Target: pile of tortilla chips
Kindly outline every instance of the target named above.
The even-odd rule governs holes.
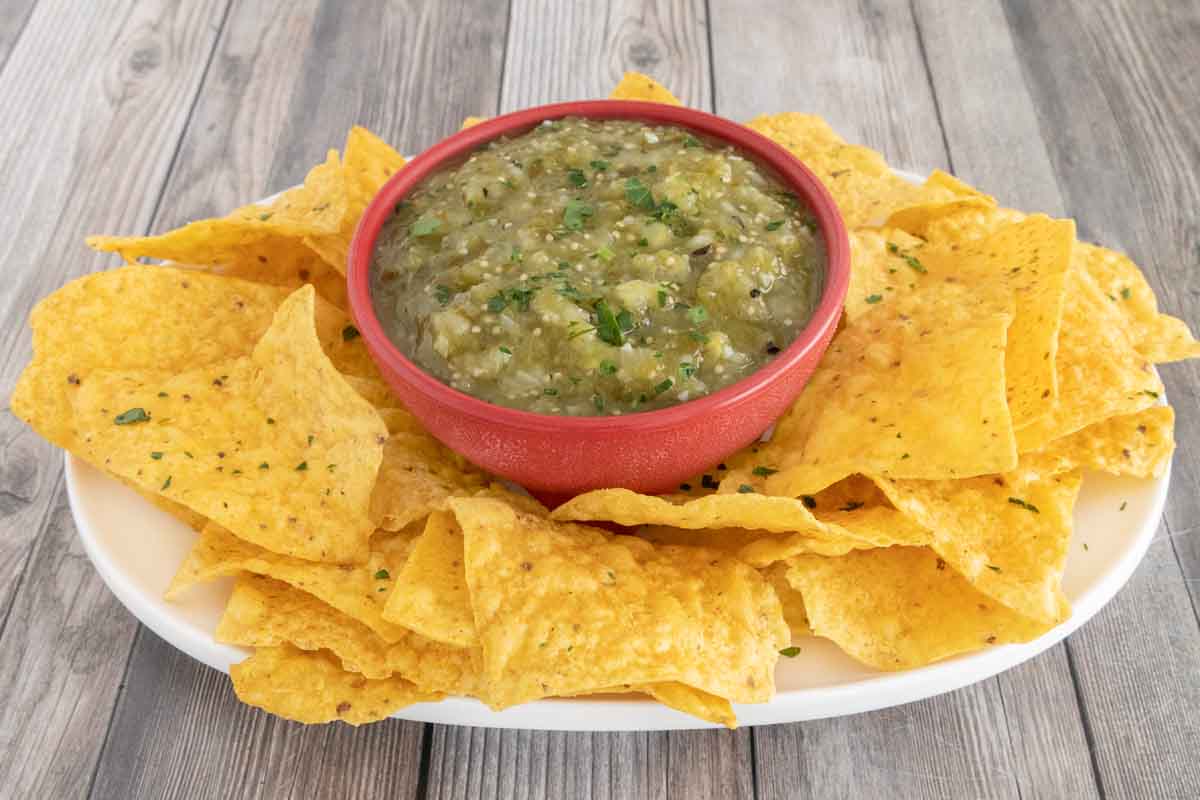
[[[241,700],[302,723],[376,721],[411,703],[470,695],[497,709],[536,699],[632,691],[719,725],[736,725],[732,704],[770,701],[777,658],[796,655],[806,636],[826,636],[852,657],[881,670],[906,669],[998,643],[1029,641],[1071,613],[1060,586],[1082,473],[1090,469],[1147,478],[1161,474],[1173,450],[1173,417],[1152,364],[1200,355],[1200,346],[1181,321],[1158,313],[1153,293],[1136,265],[1120,254],[1075,240],[1074,223],[1000,208],[994,199],[938,171],[919,187],[897,178],[877,153],[843,142],[820,118],[787,112],[748,123],[806,162],[828,186],[852,231],[853,273],[843,324],[811,381],[771,436],[661,498],[611,488],[580,495],[551,512],[443,447],[385,386],[348,316],[343,276],[349,237],[371,197],[404,162],[394,150],[360,127],[299,185],[274,199],[156,236],[94,237],[89,245],[121,254],[129,264],[72,282],[38,304],[32,314],[34,354],[11,399],[12,410],[46,438],[132,487],[197,530],[195,545],[167,592],[174,599],[202,580],[238,577],[216,636],[254,652],[231,672]],[[668,91],[645,76],[629,74],[612,96],[677,104]],[[584,524],[591,520],[629,526],[628,536]]]

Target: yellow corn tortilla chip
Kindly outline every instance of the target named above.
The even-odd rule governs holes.
[[[389,530],[399,530],[437,510],[445,509],[447,498],[457,495],[468,495],[488,484],[488,476],[426,433],[398,432],[389,437],[385,445],[377,481],[371,499],[371,517],[379,527]]]
[[[366,559],[368,540],[375,527],[367,515],[387,430],[371,406],[346,384],[322,350],[314,328],[314,292],[309,288],[298,290],[278,308],[273,323],[249,356],[174,375],[146,371],[96,372],[73,396],[78,431],[87,459],[147,490],[155,491],[208,517],[247,540],[280,553],[319,561],[360,562]]]
[[[621,80],[610,95],[610,99],[647,101],[678,106],[683,105],[670,91],[648,76],[635,72],[626,72]]]
[[[736,715],[728,700],[677,682],[666,682],[637,687],[637,691],[645,693],[666,706],[706,721],[733,729],[737,727]]]
[[[576,694],[622,684],[648,684],[674,680],[735,702],[764,702],[773,694],[772,669],[790,635],[778,599],[759,574],[746,565],[708,549],[675,547],[658,548],[638,538],[608,535],[594,528],[556,522],[518,511],[496,498],[453,499],[450,504],[464,533],[466,574],[483,653],[483,674],[494,688],[493,705],[503,706],[553,694]]]
[[[934,169],[926,180],[926,185],[944,188],[958,197],[967,198],[973,197],[985,200],[991,206],[995,206],[995,199],[989,195],[983,192],[954,176],[939,169]]]
[[[1068,272],[1066,295],[1055,366],[1058,396],[1049,413],[1016,432],[1018,450],[1025,452],[1041,449],[1051,442],[1109,417],[1134,413],[1154,405],[1164,388],[1148,360],[1137,351],[1130,339],[1116,304],[1104,294],[1085,270],[1075,267]]]
[[[779,561],[760,571],[773,588],[781,603],[785,619],[791,631],[793,641],[800,637],[814,635],[808,617],[802,594],[790,584],[787,578],[787,572],[791,567],[787,561]]]
[[[397,642],[407,635],[407,630],[385,621],[382,615],[387,596],[406,560],[415,532],[382,532],[373,537],[371,554],[365,564],[354,566],[321,563],[280,555],[240,539],[218,525],[210,523],[203,530],[165,592],[166,599],[175,600],[194,584],[226,576],[252,573],[267,576],[287,583],[312,595],[353,619],[362,623],[388,642]]]
[[[924,227],[922,237],[932,245],[953,247],[986,237],[1001,227],[1023,221],[1026,215],[1013,209],[985,207],[987,208],[960,208],[954,213],[940,216],[930,220]]]
[[[463,564],[463,535],[453,515],[447,512],[435,512],[430,514],[423,533],[417,538],[410,556],[398,578],[396,587],[389,596],[384,612],[385,619],[413,630],[428,638],[460,647],[479,646]]]
[[[847,144],[821,117],[790,112],[780,114],[759,116],[746,124],[752,129],[768,137],[787,149],[815,173],[832,195],[848,228],[852,229],[866,225],[880,224],[896,209],[927,203],[955,200],[955,195],[945,187],[915,185],[894,174],[880,154],[868,148]]]
[[[239,578],[217,631],[217,640],[233,644],[254,647],[266,647],[290,644],[305,650],[327,650],[340,659],[343,669],[376,679],[397,675],[413,683],[422,690],[479,696],[482,690],[475,664],[477,653],[437,643],[408,632],[396,642],[388,643],[367,626],[304,591],[266,577],[251,575]]]
[[[1077,243],[1077,263],[1090,277],[1100,292],[1112,302],[1127,331],[1136,350],[1147,360],[1154,363],[1160,363],[1200,357],[1200,346],[1184,321],[1158,311],[1156,298],[1144,275],[1135,263],[1123,254],[1093,244]]]
[[[1173,434],[1174,412],[1170,406],[1156,406],[1133,414],[1116,416],[1093,424],[1061,439],[1054,440],[1041,449],[1021,455],[1017,471],[1044,476],[1051,476],[1079,468],[1144,478],[1160,477],[1170,460],[1175,447]]]
[[[865,313],[837,335],[798,400],[777,425],[771,441],[759,449],[761,458],[781,471],[766,480],[769,494],[792,496],[811,494],[852,473],[871,473],[924,479],[964,477],[1012,469],[1017,463],[1013,434],[1005,393],[1004,367],[1006,334],[1011,317],[1011,298],[979,294],[960,284],[941,283],[906,293]]]
[[[77,450],[70,399],[96,370],[126,370],[149,369],[180,371],[248,354],[269,326],[287,292],[267,286],[164,267],[132,265],[75,279],[39,302],[31,313],[34,359],[21,376],[10,400],[13,413],[49,440],[64,449]]]
[[[1023,617],[978,591],[927,547],[892,547],[854,552],[841,557],[802,556],[789,561],[788,581],[801,593],[814,634],[833,640],[850,656],[878,670],[910,669],[993,644],[1030,641],[1051,627]]]
[[[1061,591],[1060,585],[1073,525],[1073,512],[1081,481],[1078,471],[1041,479],[1015,474],[988,476],[956,481],[912,481],[876,479],[896,507],[933,532],[932,548],[978,590],[1027,618],[1053,625],[1067,618],[1070,608]]]
[[[761,567],[795,554],[804,552],[838,555],[851,549],[877,547],[900,543],[922,544],[929,541],[929,533],[891,509],[846,507],[842,512],[829,512],[838,522],[827,522],[814,516],[803,501],[791,498],[750,493],[716,494],[676,504],[662,498],[638,494],[623,488],[590,492],[576,497],[556,509],[550,516],[555,520],[610,521],[626,526],[649,525],[708,531],[715,529],[736,528],[754,530],[752,534],[739,535],[726,531],[693,540],[690,544],[717,545],[719,550],[733,550],[741,558],[754,566]],[[686,536],[674,540],[684,543]]]
[[[286,190],[270,203],[244,206],[224,217],[196,221],[164,234],[142,237],[91,236],[86,239],[89,246],[105,252],[117,252],[130,261],[145,257],[194,264],[212,264],[256,241],[272,236],[295,238],[336,232],[346,211],[347,198],[341,175],[342,169],[336,151],[330,150],[326,162],[312,169],[301,186]]]
[[[1069,220],[1053,220],[1043,215],[1033,215],[1018,223],[1001,227],[987,237],[956,249],[930,248],[924,251],[921,259],[931,275],[946,277],[976,286],[988,283],[1003,283],[1014,298],[1014,315],[1007,334],[1005,361],[1007,396],[1014,427],[1018,429],[1047,414],[1057,393],[1055,362],[1066,280],[1074,243],[1074,223]]]
[[[851,277],[844,308],[846,322],[855,320],[879,304],[890,302],[896,294],[910,291],[921,277],[906,260],[923,246],[923,241],[900,230],[889,228],[862,228],[850,232],[851,258]]]
[[[481,123],[487,121],[488,117],[482,117],[470,116],[465,118],[460,128],[461,131]]]
[[[370,202],[390,177],[404,166],[406,160],[388,144],[365,128],[355,125],[348,134],[343,154],[344,189],[347,201],[343,216],[334,231],[304,236],[304,243],[340,274],[344,275],[347,267],[348,249],[359,220]]]
[[[250,647],[269,647],[290,644],[307,651],[326,649],[338,657],[344,670],[359,673],[368,678],[379,679],[389,677],[393,672],[387,664],[387,643],[364,624],[336,610],[315,597],[288,584],[262,575],[250,574],[239,578],[215,632],[215,639],[220,642]]]
[[[376,681],[342,669],[336,657],[324,651],[307,652],[288,645],[257,649],[253,655],[232,667],[230,672],[234,689],[240,701],[287,719],[308,724],[342,721],[355,726],[384,719],[413,703],[436,701],[443,698],[442,694],[419,691],[412,683],[396,676]]]

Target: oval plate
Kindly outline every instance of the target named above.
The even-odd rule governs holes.
[[[1075,511],[1075,524],[1062,587],[1074,610],[1067,620],[1031,643],[992,647],[913,670],[885,673],[860,665],[827,640],[811,637],[803,639],[799,656],[781,659],[776,672],[777,696],[768,704],[734,706],[741,725],[784,723],[852,714],[899,705],[964,687],[1022,663],[1062,640],[1097,613],[1124,585],[1146,553],[1163,512],[1170,476],[1169,467],[1160,479],[1144,480],[1087,473]],[[109,589],[139,620],[164,640],[206,665],[227,673],[231,664],[244,659],[250,651],[216,642],[212,636],[233,587],[231,577],[191,589],[180,602],[166,603],[162,595],[196,539],[193,530],[147,502],[130,489],[68,453],[65,473],[70,507],[86,552]],[[456,698],[408,706],[395,717],[433,723],[510,728],[590,731],[691,729],[712,726],[644,698],[601,696],[594,698],[546,699],[496,712],[474,699]],[[922,179],[910,173],[898,173],[918,184]]]

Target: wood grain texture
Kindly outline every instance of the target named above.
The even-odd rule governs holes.
[[[84,552],[60,486],[45,530],[35,544],[24,587],[17,597],[0,640],[0,686],[5,687],[0,713],[0,796],[14,797],[83,797],[98,758],[137,624],[104,584]]]
[[[433,726],[427,782],[429,799],[450,800],[497,797],[531,800],[538,798],[578,798],[582,800],[617,800],[621,798],[743,798],[753,796],[750,731],[698,731],[651,733],[577,733],[522,731]]]
[[[554,0],[513,0],[501,106],[503,112],[551,102],[607,97],[626,71],[638,71],[651,76],[667,87],[688,106],[709,110],[712,102],[705,5],[704,0],[605,0],[601,2],[573,3]]]
[[[755,3],[752,10],[737,0],[711,0],[717,114],[744,121],[758,114],[797,111],[823,116],[845,139],[880,150],[895,168],[924,170],[948,167],[933,95],[922,58],[919,35],[908,2],[901,0],[822,0],[800,3],[783,0]]]
[[[34,541],[45,531],[61,482],[62,456],[13,417],[6,400],[29,355],[28,313],[35,301],[71,278],[96,269],[102,260],[83,246],[84,234],[108,225],[134,231],[145,230],[225,10],[225,0],[180,5],[169,2],[79,4],[44,0],[29,20],[0,75],[0,115],[6,122],[0,144],[0,259],[4,276],[0,289],[0,389],[0,557],[0,620],[7,619]],[[24,585],[53,578],[39,571],[25,576]],[[0,654],[5,669],[20,654],[5,648]],[[57,643],[51,639],[42,643],[51,659]]]
[[[345,725],[305,726],[283,720],[237,702],[227,676],[200,664],[142,628],[135,649],[142,656],[131,663],[126,685],[90,795],[97,798],[299,798],[318,797],[415,799],[419,780],[422,725],[392,720],[360,729]]]
[[[2,70],[12,49],[25,27],[34,8],[37,4],[37,0],[5,0],[0,5],[0,70]]]

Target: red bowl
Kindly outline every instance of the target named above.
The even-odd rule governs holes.
[[[347,279],[352,314],[367,346],[394,392],[436,438],[484,469],[541,492],[567,494],[608,487],[624,487],[645,492],[666,492],[758,438],[788,407],[804,386],[825,350],[839,320],[849,282],[849,245],[844,224],[833,200],[818,179],[785,149],[741,124],[688,108],[635,101],[584,101],[541,106],[501,116],[456,133],[413,159],[384,185],[363,214],[350,246]],[[712,140],[727,143],[771,172],[806,204],[819,225],[828,250],[822,297],[806,327],[790,345],[765,366],[745,378],[717,392],[664,409],[618,416],[580,417],[538,414],[495,405],[462,393],[420,369],[389,340],[377,318],[370,293],[371,261],[378,233],[397,203],[431,174],[460,162],[482,145],[500,136],[524,133],[545,120],[567,117],[632,120],[683,127]]]

